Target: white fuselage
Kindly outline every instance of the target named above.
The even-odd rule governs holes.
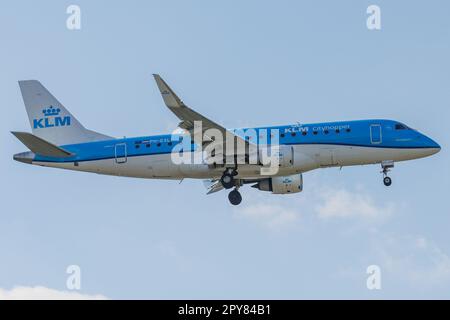
[[[275,176],[283,176],[310,171],[319,168],[375,164],[386,160],[399,161],[411,160],[428,156],[440,151],[432,148],[403,149],[390,148],[326,145],[320,145],[299,145],[293,146],[293,165],[284,167],[280,167]],[[187,178],[202,179],[217,178],[222,175],[223,167],[213,168],[205,164],[174,164],[169,153],[159,155],[150,155],[127,157],[119,162],[114,159],[110,159],[86,161],[76,163],[34,162],[36,165],[103,174],[128,177],[155,179],[182,179]],[[239,165],[238,178],[261,178],[260,165]]]

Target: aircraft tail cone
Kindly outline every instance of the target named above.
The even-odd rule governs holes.
[[[27,164],[31,164],[35,156],[35,154],[31,152],[24,152],[22,153],[14,154],[13,159],[19,162],[25,163]]]

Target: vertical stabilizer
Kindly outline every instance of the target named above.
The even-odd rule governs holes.
[[[34,135],[56,145],[66,145],[93,141],[114,139],[105,135],[88,130],[37,80],[27,80],[25,81],[19,81],[19,84],[31,127]]]

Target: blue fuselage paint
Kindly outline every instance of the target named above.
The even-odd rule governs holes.
[[[246,132],[257,133],[248,138],[250,142],[259,141],[264,137],[269,145],[275,141],[274,137],[278,138],[280,145],[325,145],[350,146],[372,148],[393,148],[398,149],[441,148],[438,144],[430,138],[423,134],[407,127],[396,121],[379,119],[367,120],[348,121],[310,124],[299,124],[280,126],[234,129],[229,130],[239,135]],[[182,142],[184,151],[192,151],[197,146],[187,140],[189,136],[172,135],[171,134],[119,139],[61,146],[75,156],[68,158],[49,158],[36,155],[33,161],[40,162],[78,162],[108,159],[113,159],[117,157],[116,145],[126,145],[126,153],[119,156],[131,157],[164,154],[171,153],[174,147],[180,148]]]

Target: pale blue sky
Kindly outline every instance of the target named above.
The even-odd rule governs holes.
[[[313,1],[125,1],[3,1],[0,6],[0,35],[1,137],[0,289],[9,290],[16,286],[40,286],[65,291],[67,265],[76,264],[82,268],[82,293],[121,298],[450,298],[450,237],[448,128],[450,99],[450,6],[448,1]],[[391,117],[418,129],[442,144],[442,152],[430,158],[395,165],[392,188],[383,187],[379,166],[321,170],[304,174],[304,193],[280,197],[246,187],[242,190],[244,201],[238,209],[229,205],[225,191],[206,197],[201,181],[170,182],[111,177],[23,165],[12,160],[12,154],[26,150],[8,131],[15,130],[31,131],[16,80],[37,78],[88,128],[114,136],[135,136],[170,132],[178,121],[165,107],[150,74],[159,72],[188,105],[228,127]],[[67,31],[65,9],[70,4],[79,4],[82,11],[82,31]],[[382,267],[382,291],[369,291],[366,287],[366,267],[372,263]],[[369,31],[366,27],[366,7],[372,3],[381,6],[382,31]]]

